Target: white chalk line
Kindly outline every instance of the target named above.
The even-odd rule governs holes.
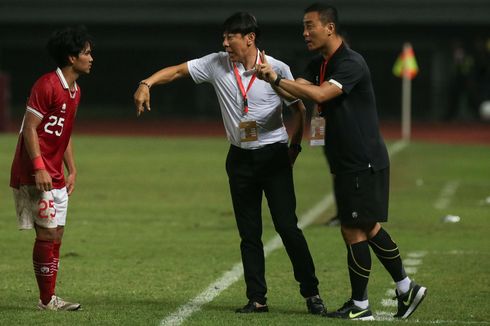
[[[201,310],[202,306],[210,302],[222,292],[240,279],[243,274],[243,267],[241,262],[234,264],[230,270],[226,272],[218,279],[211,284],[202,292],[185,304],[181,306],[175,311],[160,321],[160,326],[177,326],[181,324],[190,316],[197,311]],[[334,199],[331,193],[321,200],[299,219],[298,227],[302,229],[314,222],[317,218],[333,204]],[[279,236],[277,235],[264,245],[264,255],[266,256],[283,245]],[[400,141],[395,143],[388,149],[391,156],[395,155],[406,147],[408,143],[404,141]]]
[[[458,180],[451,180],[446,183],[442,189],[440,194],[437,200],[434,204],[434,208],[441,210],[445,209],[449,206],[454,195],[459,187],[460,183]]]
[[[161,326],[174,326],[179,325],[192,314],[200,310],[203,305],[210,302],[222,292],[240,279],[243,274],[243,267],[241,262],[235,264],[232,269],[223,274],[223,276],[208,286],[206,289],[193,299],[180,307],[174,312],[165,318],[160,323]],[[303,215],[298,224],[299,228],[304,228],[311,224],[314,221],[333,204],[333,195],[329,194],[323,199],[319,201],[316,205]],[[277,234],[274,238],[267,242],[264,248],[264,253],[266,256],[283,245],[280,237]]]

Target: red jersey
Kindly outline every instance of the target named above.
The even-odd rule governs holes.
[[[37,132],[41,154],[47,171],[52,178],[53,188],[58,189],[65,187],[63,157],[71,136],[73,124],[80,99],[81,92],[77,84],[74,85],[74,92],[70,91],[69,87],[59,67],[57,70],[44,75],[37,80],[31,90],[31,93],[27,103],[27,111],[38,117],[41,121],[37,128]],[[23,124],[22,124],[14,159],[12,164],[10,186],[17,189],[20,185],[31,185],[35,184],[34,172],[32,162],[27,152],[25,142],[22,134]]]

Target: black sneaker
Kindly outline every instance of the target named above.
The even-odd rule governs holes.
[[[397,296],[393,299],[398,299],[398,310],[396,315],[394,315],[395,318],[406,319],[414,312],[425,297],[427,292],[426,288],[419,285],[412,281],[410,285],[410,290],[403,294],[398,294],[398,290],[395,290]]]
[[[326,312],[326,308],[325,308],[323,300],[321,299],[319,295],[311,297],[310,297],[306,299],[306,303],[308,311],[310,314],[317,315],[325,314]]]
[[[326,317],[332,318],[336,318],[352,320],[364,320],[362,321],[371,320],[375,320],[369,307],[365,309],[363,309],[355,305],[351,298],[343,306],[336,311],[326,314]]]
[[[249,301],[244,307],[236,309],[235,312],[238,313],[257,313],[268,312],[268,306],[266,305],[262,306],[258,306],[258,303],[256,302]]]

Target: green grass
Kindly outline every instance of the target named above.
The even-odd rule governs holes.
[[[33,231],[17,231],[12,197],[8,184],[10,165],[16,141],[15,135],[0,135],[0,238],[2,258],[0,262],[0,325],[156,325],[166,316],[193,298],[240,260],[239,240],[233,215],[224,164],[228,145],[224,139],[205,139],[129,138],[75,136],[74,143],[79,174],[76,191],[71,198],[57,289],[60,296],[81,301],[85,310],[73,313],[36,312],[37,292],[31,261]],[[392,158],[391,180],[390,221],[385,226],[397,242],[404,257],[413,252],[425,252],[413,278],[429,288],[429,296],[409,322],[420,325],[438,322],[449,325],[490,323],[490,315],[488,311],[490,255],[489,227],[490,205],[484,201],[490,194],[490,149],[483,146],[455,146],[414,143]],[[258,315],[235,315],[233,309],[246,303],[243,280],[235,283],[186,321],[183,325],[343,325],[347,323],[307,315],[286,254],[281,247],[267,258],[268,301],[272,312]],[[345,249],[338,230],[321,224],[334,212],[333,206],[304,231],[314,258],[323,296],[330,309],[336,308],[346,300],[350,293],[345,261]],[[331,181],[321,149],[305,147],[294,168],[299,217],[331,191]],[[388,298],[387,289],[393,288],[390,278],[375,258],[369,288],[370,302],[374,312],[394,312],[395,307],[384,307],[380,301]],[[442,210],[433,208],[447,182],[458,181],[459,186],[448,207]],[[264,199],[264,243],[275,235],[268,210]],[[448,214],[459,215],[462,222],[453,224],[443,223],[440,218]],[[377,325],[402,324],[396,321],[378,321]]]

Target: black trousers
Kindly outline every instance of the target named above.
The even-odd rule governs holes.
[[[265,263],[262,239],[262,221],[261,210],[263,193],[265,194],[275,228],[282,240],[293,266],[294,277],[300,284],[300,293],[305,297],[313,296],[318,294],[318,280],[315,275],[315,267],[307,243],[301,230],[297,227],[296,204],[291,164],[290,166],[287,144],[281,143],[276,143],[257,150],[245,150],[232,145],[229,150],[226,165],[234,211],[241,242],[240,246],[245,278],[247,299],[265,304],[267,288],[265,277]]]

